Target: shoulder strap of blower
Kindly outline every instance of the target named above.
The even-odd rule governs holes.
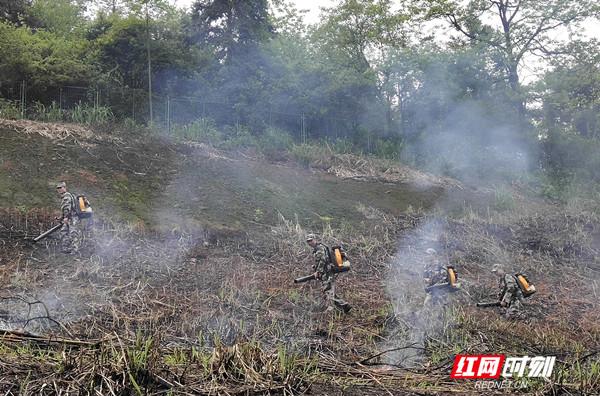
[[[341,246],[336,245],[331,248],[327,245],[323,245],[325,248],[327,252],[328,260],[329,264],[339,266],[341,266],[341,264],[337,262],[336,258],[332,255],[332,250],[336,250],[336,249],[340,251],[340,254],[345,255]]]
[[[69,194],[71,198],[71,213],[76,215],[78,216],[79,214],[76,196],[72,193],[68,191],[67,190],[67,194]]]
[[[66,192],[71,195],[72,201],[72,209],[71,207],[72,212],[80,218],[87,218],[91,216],[91,210],[87,213],[86,209],[91,207],[88,200],[86,196],[82,194],[78,194],[76,195],[70,192]],[[83,199],[83,205],[85,205],[85,209],[81,207],[82,203],[80,203],[80,199]]]
[[[321,243],[324,247],[327,253],[328,264],[334,263],[333,262],[331,254],[331,250],[330,247],[326,245]]]

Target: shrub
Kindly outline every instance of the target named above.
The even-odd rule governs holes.
[[[236,124],[233,126],[228,126],[224,128],[225,137],[219,146],[224,149],[243,148],[255,147],[258,145],[256,138],[252,135],[247,127],[240,124]]]
[[[39,102],[35,102],[33,108],[33,118],[37,120],[49,122],[57,122],[62,121],[64,116],[64,112],[60,108],[57,103],[53,101],[50,106],[46,106]]]
[[[110,108],[106,106],[94,106],[87,104],[82,104],[80,101],[68,114],[68,119],[73,122],[83,124],[105,124],[115,118]]]
[[[294,145],[293,139],[289,133],[280,129],[270,127],[265,130],[263,134],[258,140],[258,149],[264,154],[269,157],[275,156],[283,151],[289,150]]]
[[[325,143],[321,142],[314,144],[303,144],[293,145],[290,150],[292,157],[302,165],[306,167],[316,164],[318,162],[328,162],[332,153],[332,149]]]
[[[201,118],[190,123],[183,125],[174,125],[171,129],[171,133],[175,136],[179,138],[201,142],[213,145],[216,145],[223,140],[223,135],[216,127],[214,120],[207,118]]]
[[[21,118],[21,114],[18,101],[16,102],[0,98],[0,118],[11,119],[16,119]]]
[[[331,146],[331,147],[334,152],[340,154],[347,154],[355,152],[355,148],[354,145],[350,139],[343,137],[345,138],[338,138],[334,140],[330,143],[327,144]]]
[[[553,178],[560,173],[569,173],[586,179],[590,179],[596,182],[600,181],[600,142],[596,139],[583,137],[579,135],[554,132],[549,134],[543,143],[544,157],[544,166]]]
[[[494,192],[494,208],[499,211],[504,211],[514,209],[515,205],[515,201],[511,192],[503,188],[497,188]]]
[[[373,154],[378,157],[387,159],[396,160],[400,159],[400,153],[402,150],[402,143],[392,140],[383,138],[375,139]]]

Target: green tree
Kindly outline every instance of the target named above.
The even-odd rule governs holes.
[[[600,139],[600,43],[595,40],[582,42],[578,41],[572,42],[562,50],[562,54],[553,61],[552,70],[548,71],[537,85],[537,94],[542,102],[541,116],[543,124],[547,129],[560,131],[566,134],[576,134],[586,138]]]
[[[67,40],[63,37],[48,32],[42,31],[35,33],[24,27],[16,27],[0,22],[0,53],[11,54],[11,56],[0,57],[0,73],[5,81],[16,83],[26,79],[32,99],[45,100],[50,91],[64,85],[87,85],[95,73],[94,67],[89,64],[90,60],[87,54],[87,43],[81,39]]]
[[[87,36],[93,43],[95,57],[103,72],[100,83],[108,88],[112,87],[121,89],[130,88],[150,94],[150,78],[152,82],[152,90],[160,95],[166,95],[185,86],[184,79],[191,79],[193,71],[200,66],[201,58],[197,50],[187,43],[183,27],[186,16],[174,8],[167,6],[159,9],[150,7],[149,14],[153,19],[152,23],[148,23],[144,8],[130,9],[129,15],[124,16],[119,13],[107,15],[103,12],[99,13],[89,28]],[[149,73],[149,54],[151,60]]]
[[[326,45],[333,45],[336,50],[350,62],[348,63],[359,72],[364,73],[375,68],[376,64],[384,59],[389,49],[403,47],[405,43],[403,27],[410,17],[398,11],[393,11],[391,0],[344,0],[338,5],[324,10],[324,22],[319,28],[318,33],[319,41]]]
[[[31,5],[31,0],[0,0],[0,21],[4,21],[17,26],[27,25],[29,26],[38,25],[30,13]]]
[[[331,85],[327,87],[334,101],[343,104],[344,112],[342,116],[346,118],[356,118],[356,114],[361,114],[361,122],[367,124],[368,128],[388,132],[392,129],[393,118],[391,109],[395,99],[390,91],[386,89],[389,85],[390,72],[387,67],[387,59],[391,50],[406,46],[405,30],[411,14],[407,10],[393,9],[393,2],[386,0],[344,0],[337,6],[325,9],[323,22],[313,34],[312,39],[325,74],[330,76]]]
[[[82,34],[82,28],[87,21],[84,16],[86,0],[35,0],[30,9],[30,13],[39,21],[39,25],[46,30],[66,37],[73,34]]]
[[[569,1],[565,0],[472,0],[467,3],[456,0],[423,0],[423,5],[428,11],[428,17],[440,17],[446,19],[454,29],[473,43],[484,44],[497,53],[514,98],[515,106],[522,115],[525,109],[519,69],[527,55],[547,57],[554,53],[557,43],[555,35],[557,29],[577,26],[586,19],[598,15],[599,6],[596,0]]]
[[[126,10],[127,0],[99,0],[95,3],[100,7],[100,10],[109,14],[123,14]]]
[[[192,11],[192,23],[190,30],[192,39],[201,45],[207,45],[213,48],[218,59],[229,61],[238,56],[243,56],[249,52],[254,51],[259,45],[272,37],[273,27],[269,13],[268,0],[247,1],[243,0],[199,0],[194,3]]]
[[[229,123],[240,122],[250,125],[256,130],[263,123],[265,110],[273,80],[273,66],[263,47],[275,36],[267,0],[250,1],[236,0],[199,0],[193,4],[191,21],[188,27],[189,38],[202,52],[212,54],[213,62],[198,73],[198,94],[205,98],[211,98],[216,101],[227,102],[231,110],[227,117]]]

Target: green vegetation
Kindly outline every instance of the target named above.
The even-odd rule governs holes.
[[[178,9],[161,0],[101,2],[92,14],[85,12],[85,1],[12,0],[0,11],[0,52],[12,55],[0,58],[0,117],[97,124],[118,121],[125,125],[144,124],[169,130],[174,136],[229,148],[251,147],[276,160],[286,151],[305,165],[315,161],[306,144],[320,148],[326,140],[335,152],[371,154],[462,179],[510,181],[524,173],[540,174],[549,181],[539,193],[551,197],[568,196],[574,184],[581,186],[600,179],[598,88],[600,82],[598,40],[577,38],[566,43],[551,39],[550,27],[565,27],[578,32],[579,24],[597,15],[597,3],[586,0],[575,5],[563,0],[554,0],[551,7],[537,0],[517,8],[506,2],[497,7],[492,1],[473,2],[412,0],[397,8],[388,0],[344,0],[323,11],[320,23],[306,27],[301,13],[287,2],[198,0],[187,10]],[[532,53],[541,54],[551,67],[535,84],[525,85],[520,74]],[[457,36],[451,44],[440,44],[421,33],[423,24],[434,21],[455,29]],[[497,28],[502,23],[509,34]],[[514,159],[506,154],[517,150]]]
[[[211,144],[215,144],[221,140],[222,140],[222,135],[216,127],[214,120],[206,118],[201,118],[189,124],[181,125],[177,125],[172,128],[171,132],[174,136],[179,138]]]
[[[16,119],[21,117],[21,111],[19,107],[20,105],[19,103],[1,98],[0,99],[0,117],[7,119]]]
[[[6,393],[219,394],[305,394],[410,392],[423,393],[473,393],[472,384],[447,380],[455,353],[555,354],[560,360],[550,381],[524,380],[523,394],[596,393],[600,385],[597,282],[600,194],[600,43],[582,36],[582,23],[598,23],[599,7],[596,1],[337,0],[313,26],[303,24],[302,13],[285,0],[196,0],[186,11],[165,0],[129,0],[89,2],[82,0],[8,0],[0,3],[0,207],[0,274],[6,297],[36,295],[48,302],[59,321],[36,317],[1,341],[0,381]],[[54,181],[63,180],[91,197],[98,223],[78,256],[58,256],[54,239],[31,247],[22,241],[54,223]],[[354,272],[339,277],[339,292],[353,303],[351,315],[321,313],[318,283],[290,286],[292,278],[311,270],[304,234],[317,231],[327,244],[347,244]],[[509,323],[499,309],[477,310],[473,302],[490,299],[495,287],[488,268],[496,262],[527,273],[540,289],[526,304],[527,319]],[[458,266],[462,286],[455,305],[438,314],[421,311],[423,250],[435,245],[441,261]],[[522,71],[531,69],[534,55],[546,69],[529,85]],[[412,370],[397,369],[414,348],[422,365]],[[54,338],[41,340],[20,331],[48,330]],[[292,161],[330,174],[289,167]],[[8,321],[17,309],[10,304],[1,316]],[[562,29],[571,33],[568,43],[554,33]]]

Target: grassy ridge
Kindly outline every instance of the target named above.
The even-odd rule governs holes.
[[[3,146],[3,164],[13,163],[11,172],[1,173],[17,191],[27,192],[27,183],[11,175],[26,175],[40,185],[30,195],[40,195],[47,210],[27,210],[6,199],[0,220],[4,320],[12,324],[2,343],[0,387],[7,392],[32,394],[51,387],[74,392],[157,394],[162,392],[270,394],[346,392],[350,394],[474,392],[473,382],[451,382],[448,375],[454,354],[494,352],[517,356],[555,355],[560,359],[551,382],[529,382],[521,393],[596,392],[600,382],[595,352],[600,342],[597,314],[599,220],[595,215],[534,200],[509,185],[478,192],[429,176],[426,180],[435,187],[421,192],[406,190],[399,176],[407,174],[364,158],[332,153],[311,162],[339,172],[339,177],[239,157],[240,151],[225,152],[210,147],[169,143],[154,136],[134,141],[104,141],[99,138],[59,141],[9,131],[1,135],[14,143]],[[55,239],[32,249],[24,245],[21,236],[35,234],[50,225],[53,190],[46,180],[67,176],[92,195],[101,218],[80,255],[70,258],[58,254]],[[338,291],[355,306],[352,315],[322,314],[318,284],[292,285],[291,280],[310,271],[311,259],[303,236],[310,231],[320,233],[327,244],[344,243],[352,260],[353,272],[339,276]],[[475,309],[473,303],[490,297],[496,283],[487,270],[496,262],[527,272],[540,290],[526,305],[529,319],[517,323],[505,320],[499,311]],[[443,312],[422,312],[421,273],[425,247],[435,245],[441,257],[457,266],[464,289]],[[61,340],[50,341],[33,337],[28,333],[61,335]],[[383,184],[376,179],[396,174],[396,184]],[[37,161],[47,163],[56,155],[56,166],[36,166]],[[26,142],[30,155],[18,157],[19,150]],[[416,357],[407,360],[407,349]],[[412,369],[401,368],[411,361]]]

